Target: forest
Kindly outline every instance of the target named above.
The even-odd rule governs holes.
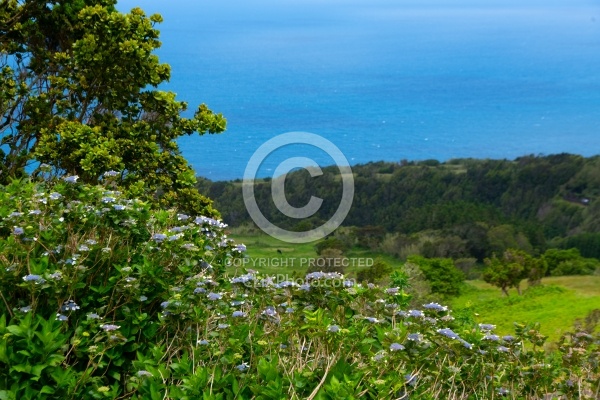
[[[388,162],[373,162],[353,167],[355,193],[352,207],[343,225],[354,229],[354,240],[363,246],[393,254],[402,259],[415,254],[428,257],[473,258],[479,262],[508,249],[522,250],[531,255],[539,255],[551,248],[566,249],[577,248],[583,257],[600,258],[600,157],[585,158],[577,154],[523,156],[514,160],[458,159],[442,162],[436,160]],[[336,167],[326,167],[321,176],[313,177],[305,170],[297,170],[285,175],[286,198],[292,206],[301,207],[313,196],[323,198],[322,208],[309,219],[299,221],[285,216],[275,206],[271,197],[271,179],[263,179],[254,183],[257,202],[266,218],[286,229],[304,231],[320,224],[336,211],[342,190],[339,172]],[[214,182],[199,177],[198,188],[215,202],[225,221],[233,226],[252,225],[251,220],[244,205],[241,180]]]

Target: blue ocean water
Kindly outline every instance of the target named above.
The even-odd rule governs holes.
[[[139,5],[149,13],[162,13],[165,22],[159,25],[163,44],[158,56],[172,67],[172,80],[162,88],[173,91],[193,109],[202,102],[229,119],[225,134],[181,138],[180,145],[199,175],[215,180],[241,178],[252,153],[267,140],[279,134],[292,131],[311,132],[323,136],[338,146],[351,164],[382,160],[386,161],[464,158],[512,158],[522,155],[567,152],[589,156],[600,153],[600,2],[587,0],[410,0],[247,0],[242,2],[231,0],[128,0],[119,2],[119,9],[126,10]],[[309,146],[288,146],[270,155],[261,166],[260,176],[269,176],[283,159],[293,156],[313,157],[321,166],[334,163],[328,155]]]

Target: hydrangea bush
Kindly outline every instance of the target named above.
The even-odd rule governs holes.
[[[234,269],[236,258],[244,257],[245,247],[227,239],[225,224],[211,218],[179,214],[174,210],[153,210],[147,203],[124,197],[112,183],[109,172],[97,186],[79,184],[74,176],[57,181],[16,181],[0,190],[0,399],[126,399],[296,399],[519,398],[599,398],[598,338],[582,331],[565,336],[554,353],[544,351],[544,338],[534,326],[517,326],[513,336],[498,336],[493,325],[475,323],[472,316],[455,315],[444,306],[433,302],[411,310],[407,294],[399,287],[360,286],[336,273],[313,272],[300,281],[276,281],[255,271]]]

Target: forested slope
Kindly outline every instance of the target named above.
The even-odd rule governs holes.
[[[354,166],[355,195],[352,208],[343,225],[366,228],[362,236],[379,236],[377,241],[381,244],[394,233],[396,243],[387,243],[397,247],[408,241],[423,242],[423,236],[433,245],[432,256],[474,257],[480,260],[508,248],[520,248],[531,253],[539,253],[550,247],[578,247],[584,256],[599,257],[600,251],[600,157],[585,158],[577,155],[559,154],[544,156],[525,156],[514,160],[458,159],[442,163],[432,160],[417,162],[402,161],[398,163],[376,162]],[[255,194],[261,210],[269,220],[289,229],[305,230],[328,219],[337,208],[342,191],[340,175],[336,167],[323,168],[323,175],[313,178],[304,170],[294,171],[286,176],[286,197],[291,205],[304,206],[313,195],[324,198],[323,206],[311,219],[298,221],[286,217],[277,210],[271,198],[271,181],[267,179],[255,182]],[[240,181],[216,182],[200,179],[198,185],[202,192],[211,197],[227,222],[235,226],[251,222],[244,205]],[[454,254],[444,254],[444,248],[451,249]]]

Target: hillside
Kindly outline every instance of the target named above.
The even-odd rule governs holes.
[[[381,162],[353,166],[355,194],[351,210],[343,225],[366,228],[377,235],[377,246],[391,248],[390,253],[405,259],[410,247],[418,247],[418,253],[431,257],[474,258],[480,261],[507,248],[519,248],[536,255],[551,247],[578,248],[585,257],[600,257],[600,161],[600,157],[585,158],[577,155],[559,154],[546,156],[525,156],[512,161],[463,159],[442,163],[435,161],[389,163]],[[319,225],[331,216],[339,204],[341,185],[337,169],[331,167],[323,169],[323,175],[312,179],[304,169],[287,174],[285,185],[287,199],[292,206],[304,206],[312,196],[323,198],[323,205],[312,218],[300,221],[286,217],[277,210],[271,198],[271,180],[255,181],[255,195],[260,208],[267,219],[281,227],[294,230],[306,230]],[[242,198],[241,181],[215,182],[199,179],[199,190],[212,198],[226,221],[234,227],[251,223]]]

